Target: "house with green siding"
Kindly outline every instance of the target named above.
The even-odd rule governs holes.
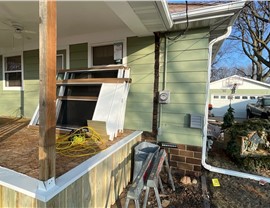
[[[210,66],[222,43],[220,36],[227,35],[239,12],[243,8],[245,1],[240,1],[214,5],[201,4],[193,5],[188,3],[176,4],[169,4],[164,0],[158,1],[121,1],[117,2],[107,1],[61,1],[57,2],[57,70],[85,68],[101,66],[124,66],[129,68],[131,81],[125,108],[124,129],[141,130],[145,132],[150,132],[156,137],[157,141],[171,146],[167,147],[171,166],[181,171],[185,174],[198,174],[201,169],[202,150],[208,109]],[[39,43],[38,28],[39,24],[38,9],[38,2],[32,1],[11,2],[0,2],[0,116],[7,116],[32,118],[36,111],[39,101]],[[76,108],[71,110],[76,112]]]

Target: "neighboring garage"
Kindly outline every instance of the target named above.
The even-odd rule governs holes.
[[[212,104],[213,108],[211,112],[217,117],[223,117],[226,112],[228,108],[230,103],[235,112],[235,118],[246,118],[246,107],[247,103],[255,103],[258,96],[266,95],[270,95],[270,84],[265,83],[257,81],[252,79],[241,77],[235,75],[230,77],[229,77],[210,83],[210,87],[209,102]]]

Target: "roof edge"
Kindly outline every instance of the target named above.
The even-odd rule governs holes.
[[[207,19],[214,18],[221,15],[225,16],[230,15],[234,15],[234,13],[241,9],[242,9],[246,2],[246,0],[239,0],[241,1],[226,3],[228,4],[223,4],[196,9],[188,12],[189,17],[189,21],[197,21],[201,19]],[[175,12],[177,13],[172,13],[171,16],[174,23],[175,24],[181,23],[182,21],[186,21],[186,12]]]
[[[270,84],[256,80],[250,78],[244,77],[242,77],[238,75],[234,75],[227,77],[211,82],[210,84],[213,84],[218,82],[223,81],[229,78],[233,77],[237,77],[241,78],[246,81],[248,82],[252,82],[257,84],[260,85],[267,87],[270,87]]]

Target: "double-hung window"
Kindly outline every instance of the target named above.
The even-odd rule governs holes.
[[[21,89],[22,87],[22,57],[19,55],[17,56],[4,57],[4,80],[5,78],[4,85],[5,89]]]

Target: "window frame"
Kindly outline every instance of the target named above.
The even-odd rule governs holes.
[[[120,64],[115,64],[113,63],[109,65],[125,65],[127,64],[127,60],[126,55],[127,57],[126,44],[126,40],[121,39],[123,40],[118,40],[105,42],[99,43],[88,43],[88,67],[93,67],[97,66],[97,67],[101,65],[94,65],[93,62],[93,48],[96,47],[109,45],[122,44],[122,63]]]
[[[24,66],[23,57],[23,53],[14,53],[10,54],[6,54],[2,55],[2,73],[3,79],[2,77],[3,83],[3,90],[8,90],[23,91],[24,89]],[[20,56],[21,60],[21,70],[19,71],[7,72],[6,69],[6,58],[12,57],[16,57],[14,56]],[[6,73],[11,73],[15,72],[21,72],[21,86],[6,86]]]
[[[57,58],[60,57],[61,57],[61,68],[58,68],[55,70],[59,71],[60,69],[60,71],[66,68],[63,66],[65,66],[64,59],[64,54],[57,54],[56,56],[56,60],[57,62]]]

